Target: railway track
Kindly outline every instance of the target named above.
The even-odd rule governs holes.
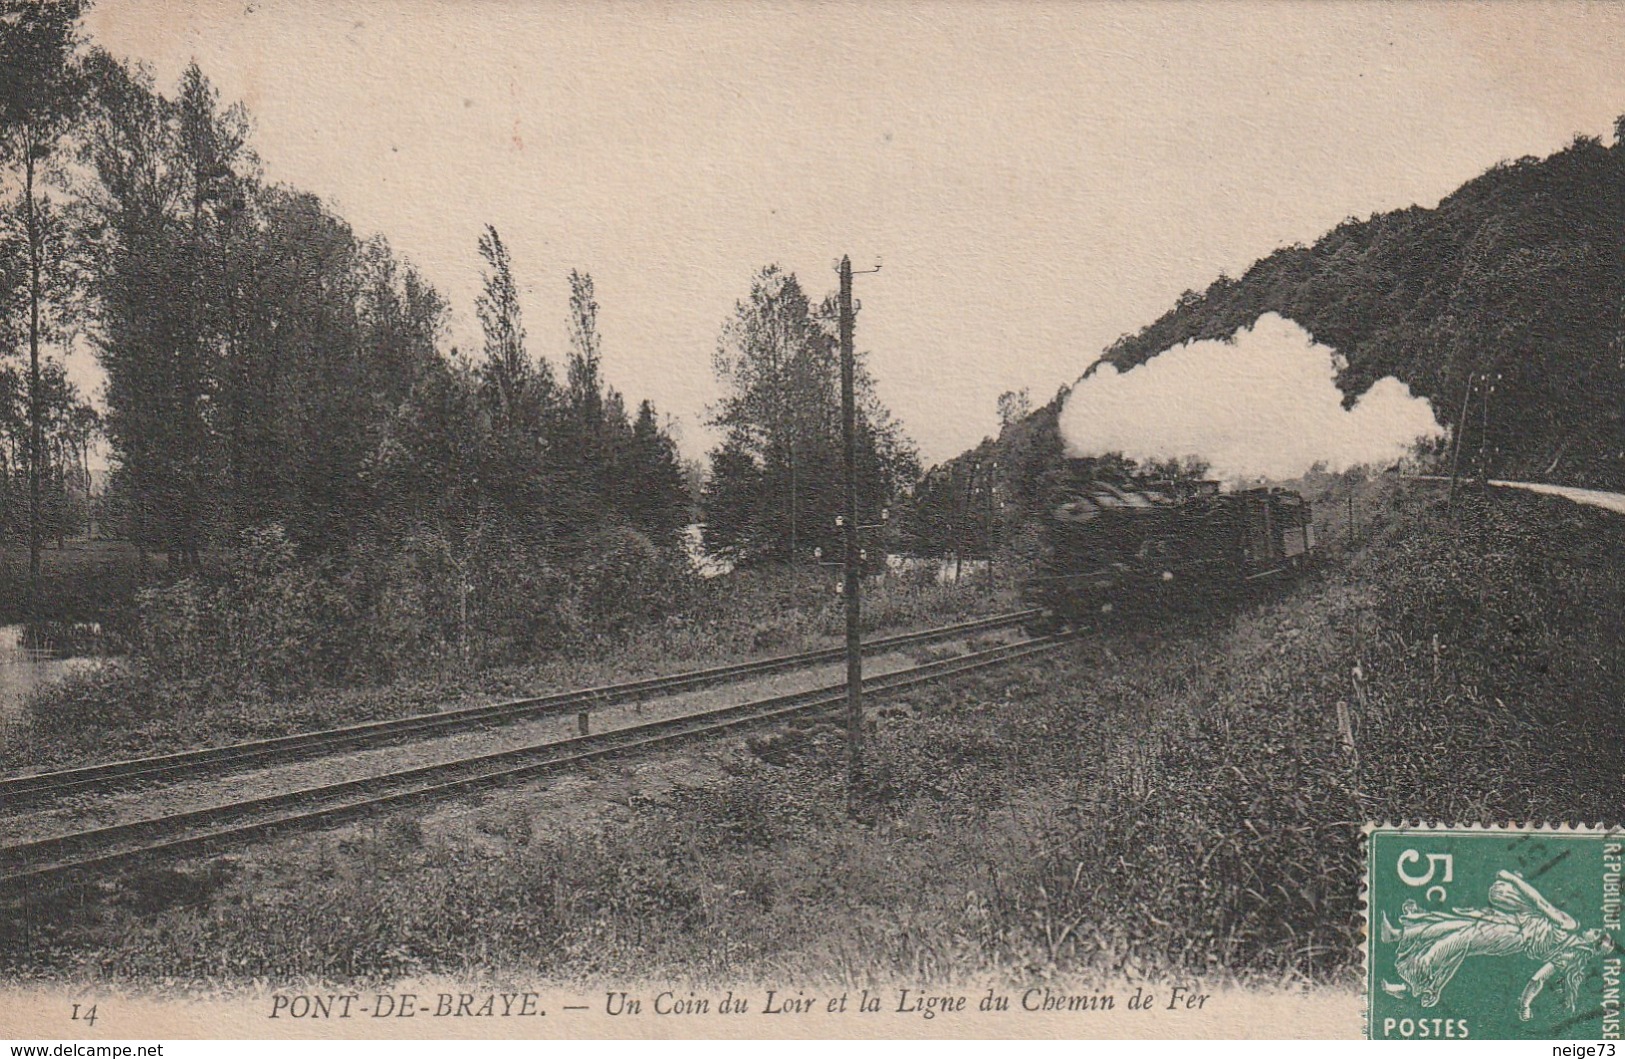
[[[466,794],[527,779],[568,766],[740,730],[840,707],[845,701],[845,685],[833,685],[604,732],[174,814],[71,833],[0,847],[0,885],[11,898],[26,898],[73,879],[152,858],[214,852],[251,839],[275,833],[334,824],[386,808]],[[1076,638],[1075,632],[1004,645],[928,663],[864,680],[866,694],[893,692],[1048,652]]]
[[[479,706],[365,723],[229,745],[0,779],[0,805],[16,806],[64,793],[109,789],[137,782],[170,780],[189,775],[227,772],[234,768],[303,760],[330,753],[382,746],[414,738],[499,725],[535,717],[652,698],[840,660],[845,654],[842,646]],[[1036,610],[1024,610],[865,642],[864,653],[871,654],[1014,626],[1037,615]]]

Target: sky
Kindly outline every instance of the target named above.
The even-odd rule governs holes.
[[[931,463],[995,432],[997,395],[1026,386],[1038,403],[1078,377],[1113,339],[1156,318],[1187,288],[1199,289],[1282,245],[1311,241],[1345,218],[1437,200],[1496,161],[1557,151],[1578,133],[1608,137],[1625,100],[1625,5],[970,3],[560,3],[489,0],[100,0],[85,21],[91,38],[117,55],[146,62],[167,89],[194,58],[227,99],[249,107],[265,176],[319,193],[364,236],[379,232],[452,300],[454,342],[477,350],[478,233],[491,222],[511,248],[533,353],[563,357],[569,269],[589,271],[596,281],[607,379],[634,401],[649,396],[673,421],[686,455],[700,456],[712,441],[705,409],[720,396],[710,365],[721,325],[762,265],[781,263],[816,294],[833,290],[838,256],[882,271],[857,277],[858,337],[884,399]]]

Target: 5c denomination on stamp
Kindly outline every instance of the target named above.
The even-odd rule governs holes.
[[[1621,921],[1620,882],[1625,830],[1563,827],[1437,828],[1369,827],[1366,836],[1367,903],[1366,908],[1367,1035],[1375,1039],[1561,1038],[1620,1039]]]

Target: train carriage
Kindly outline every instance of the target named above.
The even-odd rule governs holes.
[[[1248,583],[1286,573],[1306,563],[1316,550],[1310,503],[1293,490],[1263,487],[1222,494],[1217,482],[1126,484],[1097,481],[1066,496],[1047,520],[1048,556],[1042,570],[1024,586],[1027,599],[1046,613],[1046,624],[1076,623],[1101,614],[1162,609],[1233,594]]]

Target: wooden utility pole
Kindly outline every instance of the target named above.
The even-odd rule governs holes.
[[[844,546],[844,596],[846,625],[848,777],[847,798],[849,813],[856,813],[860,806],[863,730],[860,580],[860,559],[856,472],[857,451],[853,333],[852,272],[850,257],[843,256],[839,265],[839,331],[842,407],[844,494],[843,542]]]

